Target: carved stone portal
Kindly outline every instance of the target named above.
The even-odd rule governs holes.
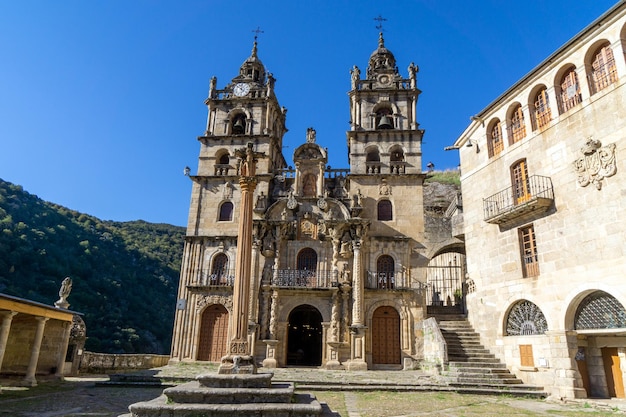
[[[590,137],[580,150],[583,155],[573,163],[577,178],[577,182],[580,186],[585,187],[592,183],[599,191],[602,187],[602,180],[615,174],[617,169],[615,159],[615,151],[616,145],[612,144],[602,147],[601,142]]]

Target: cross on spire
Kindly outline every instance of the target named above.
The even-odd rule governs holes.
[[[379,23],[376,25],[376,29],[377,29],[381,32],[383,32],[384,31],[382,22],[387,21],[387,19],[382,17],[379,13],[378,17],[374,18],[373,20],[377,21]]]
[[[262,31],[258,25],[257,28],[251,32],[255,33],[254,40],[256,43],[259,33],[264,33],[263,29]]]

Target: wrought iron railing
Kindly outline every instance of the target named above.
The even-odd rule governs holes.
[[[537,175],[529,176],[525,186],[509,187],[483,200],[484,218],[487,221],[506,213],[515,212],[516,209],[527,206],[532,202],[535,202],[540,199],[554,200],[553,186],[550,177],[546,177]]]
[[[224,270],[216,271],[206,270],[202,270],[200,274],[199,279],[198,285],[207,286],[233,286],[235,277],[235,269],[226,269]]]
[[[389,272],[367,271],[367,278],[364,286],[369,289],[391,290],[396,289],[405,289],[410,287],[405,275],[403,272]]]
[[[318,288],[327,288],[338,285],[332,278],[332,271],[326,270],[303,270],[281,269],[279,270],[274,270],[271,280],[271,284],[280,287],[295,287]]]

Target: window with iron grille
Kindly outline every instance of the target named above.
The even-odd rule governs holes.
[[[547,89],[544,88],[539,91],[535,97],[534,104],[535,128],[538,129],[548,125],[551,120],[551,109],[550,111]]]
[[[225,201],[220,207],[219,217],[218,221],[232,221],[233,217],[233,203],[228,201]]]
[[[522,264],[523,277],[531,277],[538,276],[539,274],[538,255],[534,230],[533,224],[518,229],[519,235]]]
[[[388,255],[381,255],[377,260],[377,284],[378,288],[394,288],[395,283],[394,278],[395,263],[393,258]]]
[[[582,98],[580,88],[576,71],[574,67],[572,67],[562,77],[560,85],[560,96],[561,112],[564,113],[582,101]]]
[[[393,219],[392,210],[392,205],[391,201],[387,200],[383,200],[379,201],[377,206],[378,216],[378,220],[381,221],[389,221]]]
[[[298,253],[297,260],[297,269],[300,270],[317,271],[317,253],[311,248],[304,248]]]
[[[488,133],[488,146],[489,158],[499,154],[503,149],[503,138],[502,134],[501,125],[497,120],[491,128]]]
[[[591,65],[591,75],[592,93],[596,93],[609,86],[617,81],[617,71],[614,56],[610,44],[607,43],[598,49],[593,58]]]
[[[597,329],[626,328],[626,311],[621,303],[613,296],[603,291],[595,291],[584,298],[578,307],[575,316],[575,330]]]
[[[517,105],[511,114],[509,129],[509,143],[511,144],[515,143],[519,141],[526,136],[525,122],[522,107],[521,105]]]
[[[547,321],[541,309],[535,304],[527,300],[521,300],[514,304],[507,317],[506,328],[506,335],[518,336],[523,335],[537,335],[544,334],[548,330]]]

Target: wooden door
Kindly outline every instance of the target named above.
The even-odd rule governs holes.
[[[522,160],[515,164],[512,168],[511,175],[512,175],[514,203],[517,205],[527,201],[531,198],[526,160]]]
[[[400,318],[398,312],[392,307],[384,306],[378,308],[374,313],[372,320],[372,360],[374,364],[401,364],[400,338]]]
[[[198,349],[197,360],[204,361],[219,362],[223,356],[227,355],[228,327],[229,314],[225,307],[221,305],[211,305],[205,309],[202,315]]]
[[[608,390],[609,397],[625,398],[624,390],[624,386],[621,367],[620,366],[620,357],[619,359],[617,348],[602,348],[602,354]]]

